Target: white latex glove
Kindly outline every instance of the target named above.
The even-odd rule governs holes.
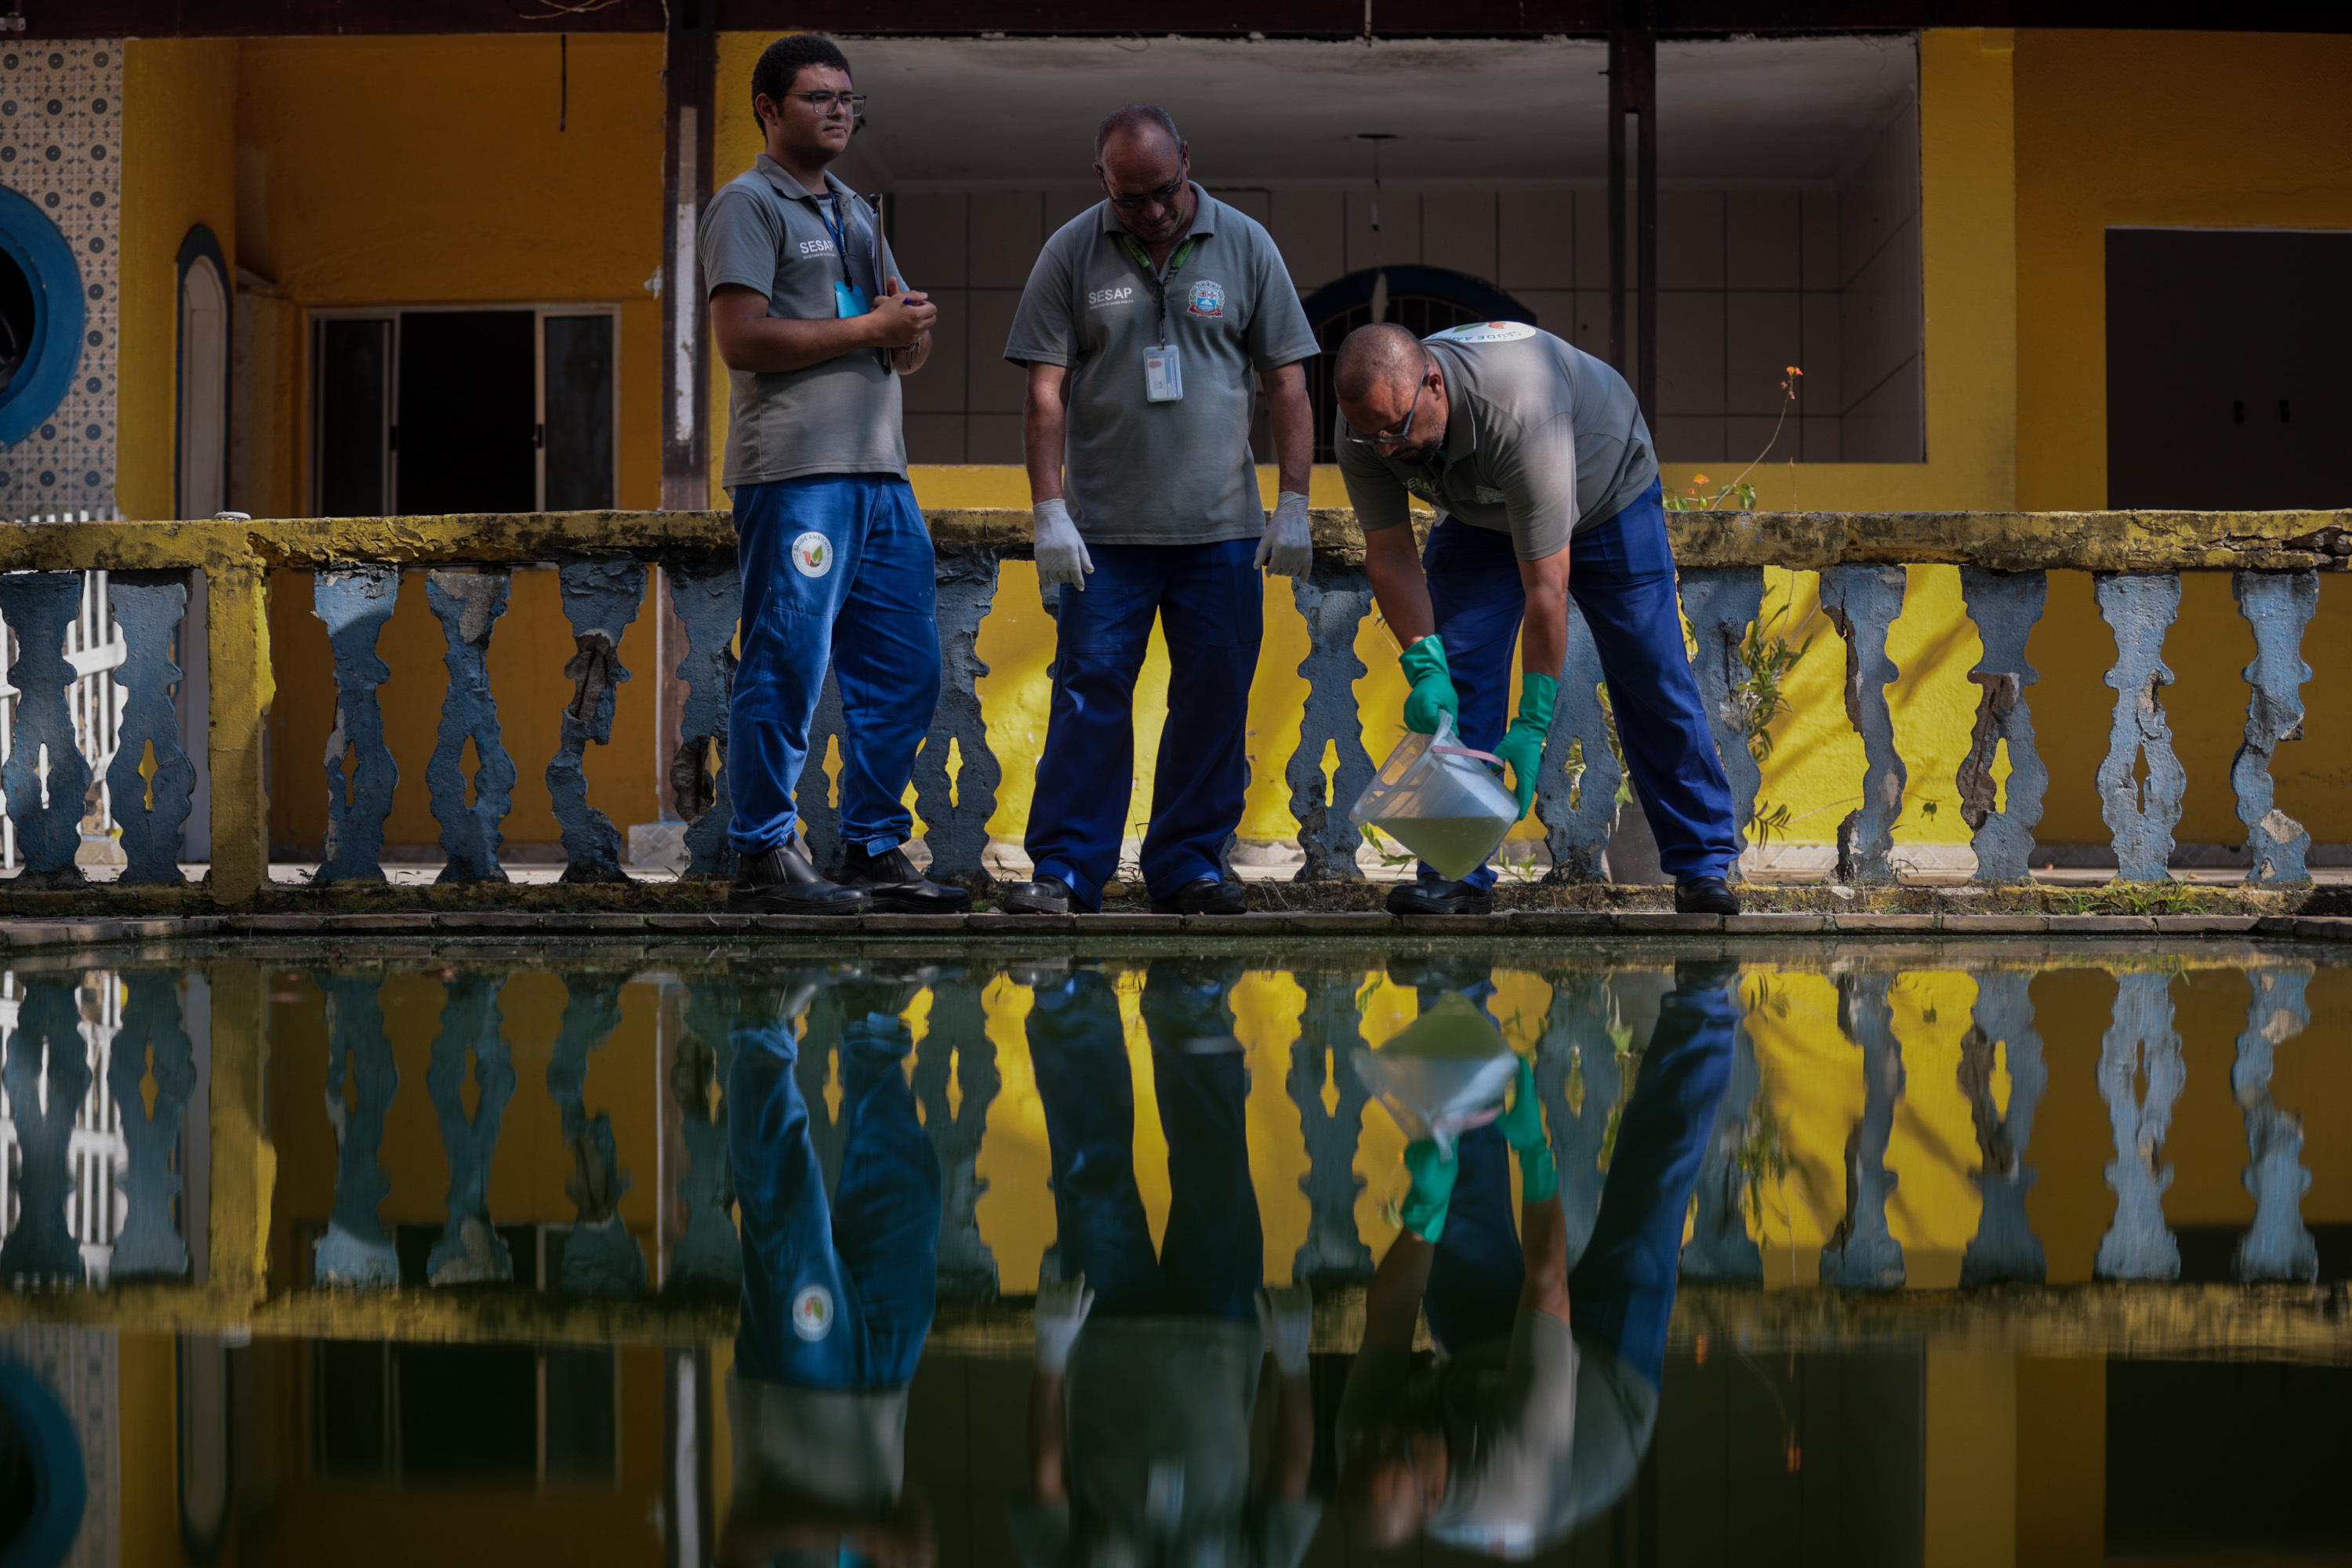
[[[1033,508],[1034,557],[1041,588],[1067,584],[1085,591],[1085,577],[1093,571],[1090,557],[1062,499],[1056,499],[1036,503]]]
[[[1094,1293],[1086,1287],[1083,1273],[1073,1280],[1040,1280],[1034,1310],[1035,1359],[1038,1372],[1054,1376],[1063,1375],[1094,1300]]]
[[[1269,515],[1255,556],[1255,567],[1294,577],[1306,574],[1311,567],[1313,556],[1307,497],[1297,492],[1283,491],[1278,496],[1276,509]]]
[[[1304,1284],[1261,1289],[1255,1297],[1258,1317],[1280,1373],[1286,1377],[1302,1376],[1307,1373],[1313,1321],[1311,1292]]]

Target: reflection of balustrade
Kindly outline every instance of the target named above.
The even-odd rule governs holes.
[[[2254,972],[2249,977],[2252,991],[2231,1078],[2232,1092],[2243,1112],[2250,1155],[2243,1184],[2257,1201],[2254,1220],[2234,1255],[2234,1272],[2241,1279],[2315,1279],[2319,1271],[2316,1244],[2300,1218],[2300,1205],[2314,1178],[2300,1162],[2304,1141],[2300,1119],[2278,1107],[2270,1093],[2275,1047],[2309,1026],[2310,1010],[2305,994],[2314,971],[2305,966]]]
[[[1354,969],[1318,969],[1295,973],[1306,998],[1286,1080],[1289,1096],[1299,1113],[1308,1167],[1299,1184],[1309,1203],[1308,1235],[1293,1259],[1294,1279],[1319,1286],[1369,1278],[1374,1262],[1356,1223],[1356,1204],[1365,1184],[1354,1166],[1369,1091],[1353,1066],[1354,1052],[1364,1045],[1358,995],[1362,975]]]
[[[213,896],[245,903],[268,879],[262,731],[273,696],[265,584],[271,568],[308,568],[335,654],[340,721],[327,773],[333,833],[322,879],[375,880],[395,769],[382,732],[375,635],[404,589],[403,568],[431,567],[424,590],[447,640],[450,682],[428,779],[453,880],[491,880],[517,770],[503,748],[485,663],[515,564],[556,562],[573,637],[561,741],[545,771],[575,881],[620,878],[618,834],[589,798],[583,750],[609,737],[617,686],[630,675],[624,645],[651,582],[668,594],[688,643],[673,670],[687,686],[678,750],[667,762],[696,874],[724,874],[726,645],[739,599],[730,521],[720,513],[603,513],[139,525],[0,526],[0,545],[16,569],[0,582],[0,609],[16,638],[0,735],[11,841],[35,882],[74,884],[90,779],[123,825],[132,881],[167,881],[198,772],[181,748],[172,703],[188,567],[207,573]],[[1840,830],[1843,875],[1884,881],[1908,771],[1891,726],[1885,648],[1916,563],[1956,563],[1986,651],[1970,679],[1982,688],[1974,741],[1955,781],[1988,879],[2021,878],[2047,776],[2034,749],[2023,648],[2050,570],[2087,570],[2118,643],[2111,746],[2098,782],[2124,877],[2161,877],[2186,777],[2163,712],[2163,647],[2185,571],[2230,571],[2256,641],[2245,739],[2231,770],[2256,883],[2303,881],[2310,833],[2274,806],[2269,765],[2277,744],[2302,733],[2300,640],[2316,603],[2318,571],[2352,556],[2351,514],[1674,514],[1685,609],[1699,639],[1698,676],[1744,825],[1752,819],[1759,775],[1745,755],[1737,648],[1761,608],[1764,566],[1820,574],[1822,602],[1848,644],[1845,703],[1867,759],[1859,805]],[[1028,554],[1025,512],[935,512],[944,679],[940,708],[917,762],[916,786],[933,863],[942,876],[977,880],[1001,774],[979,708],[977,641],[995,598],[998,562]],[[1318,563],[1290,588],[1310,634],[1299,742],[1285,765],[1308,881],[1353,876],[1356,837],[1341,809],[1369,771],[1354,696],[1356,637],[1371,604],[1349,514],[1318,513]],[[1538,807],[1559,880],[1595,878],[1616,788],[1590,640],[1574,624],[1554,732],[1559,774],[1541,781]],[[836,697],[814,726],[818,762],[800,801],[818,856],[833,849],[823,744],[840,730]],[[469,738],[478,761],[469,782],[460,762]]]
[[[568,997],[546,1075],[546,1085],[561,1113],[564,1142],[572,1162],[565,1190],[577,1210],[562,1249],[559,1288],[570,1294],[625,1297],[645,1291],[648,1269],[642,1250],[621,1220],[618,1203],[631,1185],[631,1174],[622,1168],[608,1112],[587,1112],[584,1095],[589,1054],[613,1036],[621,1023],[620,993],[626,972],[572,971],[562,973]]]
[[[1977,1181],[1982,1202],[1978,1230],[1964,1250],[1961,1277],[1963,1285],[2042,1280],[2047,1273],[2042,1246],[2032,1231],[2025,1205],[2036,1177],[2026,1158],[2034,1111],[2047,1085],[2040,1034],[2033,1028],[2027,973],[2006,971],[1979,974],[1970,1034],[1963,1046],[1958,1084],[1969,1105],[1980,1161]],[[1997,1103],[1994,1086],[1997,1047],[2004,1059],[2011,1085],[2005,1108]]]
[[[2172,1167],[2161,1158],[2173,1107],[2184,1085],[2185,1072],[2167,973],[2158,972],[2120,974],[2111,1025],[2102,1037],[2097,1083],[2109,1112],[2116,1156],[2105,1167],[2106,1179],[2116,1198],[2116,1215],[2099,1246],[2095,1268],[2102,1279],[2150,1279],[2177,1278],[2181,1268],[2178,1242],[2165,1221],[2161,1200],[2172,1179]]]
[[[1848,1289],[1895,1289],[1905,1284],[1906,1268],[1902,1247],[1889,1229],[1887,1206],[1899,1178],[1885,1164],[1896,1106],[1906,1086],[1900,1043],[1894,1035],[1889,994],[1894,975],[1881,971],[1838,975],[1839,1026],[1861,1049],[1865,1097],[1863,1113],[1850,1131],[1843,1153],[1846,1210],[1822,1249],[1819,1270],[1822,1282]]]

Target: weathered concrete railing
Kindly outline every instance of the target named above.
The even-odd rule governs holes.
[[[0,525],[0,614],[15,633],[16,743],[0,776],[31,884],[73,883],[87,779],[66,694],[77,672],[63,652],[87,571],[100,570],[127,649],[118,678],[129,693],[108,777],[132,884],[173,882],[194,780],[171,701],[189,568],[207,574],[213,897],[223,905],[248,902],[268,882],[268,805],[260,741],[273,691],[265,586],[271,568],[310,568],[335,656],[339,718],[327,767],[331,822],[320,881],[376,880],[394,777],[375,691],[391,672],[374,652],[407,567],[427,567],[426,600],[446,632],[450,682],[427,777],[451,881],[498,880],[500,831],[520,772],[502,742],[486,662],[515,563],[553,563],[574,638],[561,742],[545,769],[572,882],[621,880],[619,831],[588,799],[583,751],[609,733],[627,634],[657,563],[689,644],[674,673],[688,684],[681,740],[667,772],[688,829],[689,875],[729,874],[724,748],[740,586],[725,514],[652,512],[152,524]],[[1840,880],[1890,882],[1892,837],[1907,776],[1885,694],[1899,672],[1885,652],[1911,564],[1957,563],[1984,648],[1973,743],[1955,779],[1984,881],[2023,879],[2048,774],[2034,747],[2024,651],[2052,569],[2088,570],[2118,646],[2114,726],[2098,781],[2123,879],[2163,879],[2186,781],[2157,693],[2173,679],[2160,657],[2185,571],[2229,571],[2256,639],[2245,740],[2231,772],[2255,885],[2304,882],[2310,832],[2273,806],[2269,756],[2302,725],[2300,637],[2315,607],[2320,571],[2352,565],[2352,513],[1679,513],[1670,514],[1685,607],[1699,642],[1698,673],[1747,828],[1759,786],[1736,698],[1738,646],[1761,606],[1765,566],[1820,572],[1822,603],[1847,646],[1846,709],[1866,754],[1860,805],[1838,827]],[[979,710],[975,637],[992,604],[1001,560],[1028,554],[1026,512],[942,510],[929,518],[937,543],[945,690],[914,779],[934,876],[980,882],[1000,770]],[[1343,809],[1371,773],[1353,696],[1355,632],[1372,603],[1349,513],[1318,512],[1318,564],[1290,589],[1312,632],[1300,742],[1286,768],[1307,881],[1357,878],[1358,836]],[[1579,742],[1591,767],[1580,788],[1555,769],[1538,796],[1556,880],[1597,878],[1616,792],[1595,654],[1580,621],[1572,629],[1552,755]],[[814,851],[831,855],[835,813],[820,788],[802,803]],[[1994,756],[2005,742],[2011,768],[2004,807],[1995,810]],[[814,755],[841,723],[828,688]],[[460,759],[469,740],[478,759],[470,798]],[[1339,765],[1327,783],[1321,759],[1335,743]]]

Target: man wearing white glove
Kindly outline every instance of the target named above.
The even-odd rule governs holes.
[[[1026,1029],[1051,1149],[1059,1280],[1041,1282],[1036,1312],[1037,1364],[1029,1405],[1032,1501],[1013,1506],[1008,1521],[1025,1568],[1078,1568],[1119,1561],[1181,1568],[1297,1568],[1321,1515],[1307,1493],[1315,1430],[1307,1364],[1312,1304],[1304,1287],[1262,1289],[1265,1241],[1247,1158],[1248,1073],[1227,998],[1240,963],[1160,958],[1150,963],[1140,1006],[1153,1057],[1154,1092],[1168,1145],[1169,1215],[1156,1250],[1134,1171],[1134,1091],[1118,994],[1097,968],[1040,974]],[[1269,1347],[1280,1377],[1273,1446],[1263,1469],[1252,1465],[1252,1411]]]
[[[1132,786],[1131,697],[1156,618],[1168,644],[1171,679],[1140,868],[1157,912],[1242,913],[1247,899],[1222,876],[1222,851],[1244,808],[1248,699],[1262,633],[1262,568],[1297,576],[1312,563],[1306,500],[1314,432],[1303,362],[1319,352],[1279,252],[1262,226],[1190,182],[1188,149],[1163,110],[1130,104],[1108,116],[1097,133],[1096,172],[1108,197],[1050,237],[1028,280],[1004,354],[1027,371],[1024,434],[1040,587],[1058,620],[1054,696],[1026,840],[1035,879],[1003,889],[1001,907],[1017,912],[1094,911],[1118,862]],[[1268,520],[1249,447],[1258,380],[1263,377],[1278,471],[1278,506]]]

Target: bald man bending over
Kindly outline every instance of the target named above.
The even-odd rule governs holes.
[[[1478,322],[1418,339],[1394,323],[1360,327],[1344,341],[1335,366],[1339,463],[1366,542],[1367,567],[1381,610],[1404,650],[1400,660],[1413,688],[1402,713],[1408,728],[1431,734],[1448,712],[1463,742],[1508,763],[1522,816],[1532,807],[1567,647],[1568,597],[1572,593],[1596,644],[1626,763],[1682,912],[1737,914],[1740,905],[1727,885],[1739,850],[1731,794],[1685,652],[1654,450],[1633,394],[1615,370],[1554,336],[1520,322]],[[1423,864],[1415,883],[1393,890],[1387,906],[1397,913],[1483,913],[1492,910],[1493,867],[1451,882]],[[1418,555],[1409,524],[1408,496],[1418,496],[1441,513]],[[1503,713],[1516,638],[1524,671],[1517,713],[1506,729]]]

